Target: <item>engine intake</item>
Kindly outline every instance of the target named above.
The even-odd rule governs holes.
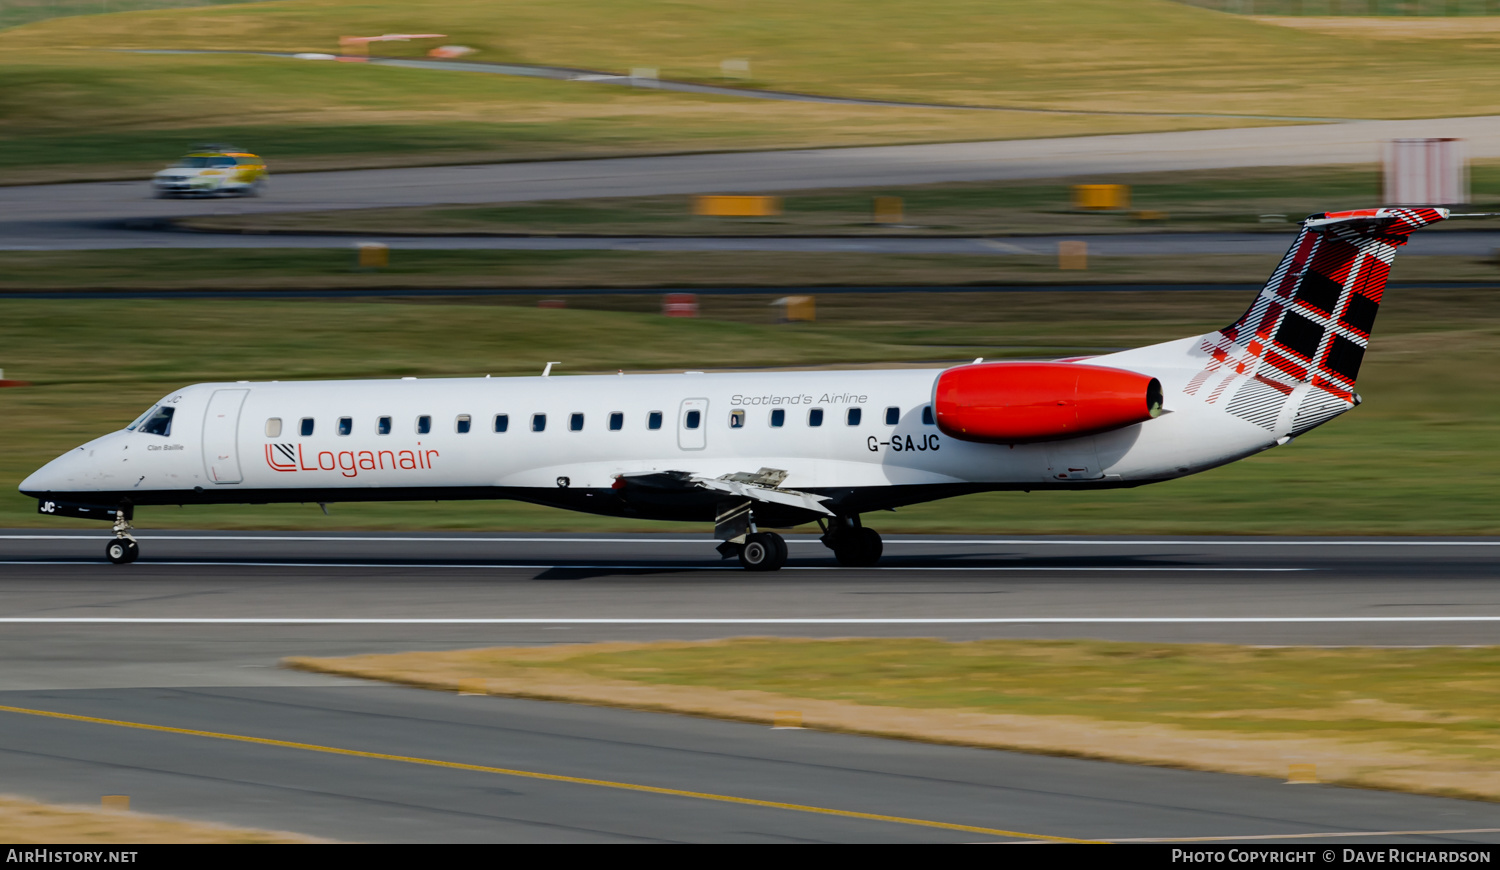
[[[1002,363],[973,364],[946,370],[937,381],[934,405],[937,424],[943,433],[960,440],[990,443],[1022,443],[1073,438],[1129,426],[1158,416],[1162,412],[1163,392],[1158,379],[1121,369],[1066,363]]]

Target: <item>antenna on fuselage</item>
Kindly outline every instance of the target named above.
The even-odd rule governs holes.
[[[560,364],[560,361],[548,361],[545,366],[541,377],[549,377],[551,370],[554,365]]]

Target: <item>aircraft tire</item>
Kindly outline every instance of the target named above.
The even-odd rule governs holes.
[[[779,568],[785,565],[789,557],[789,551],[788,546],[785,540],[781,535],[774,533],[766,533],[767,537],[774,543],[777,549],[777,567]]]
[[[861,528],[849,536],[849,540],[841,542],[834,547],[834,555],[839,564],[848,567],[873,567],[878,563],[883,552],[883,543],[879,534],[870,528]]]
[[[747,536],[739,554],[740,562],[745,569],[752,571],[774,571],[780,568],[785,558],[785,544],[780,540],[780,536],[769,533],[755,533]]]
[[[139,555],[139,546],[137,542],[126,539],[115,539],[108,543],[106,549],[106,556],[112,564],[125,564],[135,561]]]

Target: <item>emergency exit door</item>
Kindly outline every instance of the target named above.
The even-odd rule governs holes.
[[[680,406],[678,432],[679,448],[686,450],[700,450],[706,448],[706,442],[708,399],[704,398],[685,399]]]

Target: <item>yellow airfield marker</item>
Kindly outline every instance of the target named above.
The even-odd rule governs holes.
[[[1289,764],[1289,772],[1286,784],[1315,784],[1319,782],[1316,772],[1316,765],[1307,763]]]
[[[803,729],[803,718],[800,711],[775,711],[773,719],[772,730]]]
[[[1059,241],[1058,246],[1058,269],[1063,270],[1087,270],[1087,241]]]

